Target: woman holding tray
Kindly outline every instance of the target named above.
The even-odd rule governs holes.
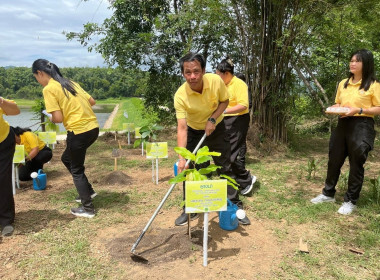
[[[24,145],[24,148],[27,155],[25,158],[25,164],[19,166],[19,180],[24,181],[33,180],[30,176],[31,172],[36,172],[40,169],[43,169],[44,164],[51,160],[52,156],[52,150],[35,134],[28,128],[15,127],[13,130],[15,134],[16,143],[20,145]]]
[[[364,166],[369,152],[373,149],[375,136],[374,123],[373,117],[380,114],[380,85],[375,76],[374,69],[374,61],[373,54],[367,50],[363,49],[355,52],[351,55],[349,77],[340,82],[338,87],[334,105],[327,112],[333,113],[335,107],[344,107],[348,108],[346,113],[340,113],[338,123],[330,138],[328,168],[324,187],[321,194],[310,201],[315,204],[329,202],[335,202],[334,196],[336,191],[336,187],[342,166],[347,156],[349,159],[349,168],[348,188],[344,196],[344,201],[338,212],[339,214],[348,215],[352,213],[356,206],[362,186],[364,177]]]
[[[96,194],[84,173],[85,169],[84,165],[86,152],[89,147],[96,141],[99,133],[99,126],[95,115],[91,107],[95,104],[95,100],[76,83],[63,77],[59,69],[55,64],[43,59],[37,59],[32,66],[32,71],[36,79],[43,87],[43,94],[47,112],[51,114],[51,120],[55,123],[60,123],[62,122],[67,131],[66,148],[62,155],[61,159],[64,164],[71,174],[79,196],[78,198],[82,204],[80,207],[71,209],[71,213],[77,216],[91,218],[95,216],[95,211],[92,199]]]
[[[4,120],[3,115],[18,115],[20,111],[16,103],[0,96],[0,224],[2,232],[2,236],[11,236],[14,230],[13,224],[15,216],[15,207],[12,184],[12,170],[13,158],[15,150],[15,139],[13,131],[8,122]]]

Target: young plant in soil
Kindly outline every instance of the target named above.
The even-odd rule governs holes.
[[[163,129],[163,127],[159,125],[155,124],[151,125],[147,125],[140,128],[139,133],[141,134],[141,138],[137,139],[134,143],[134,148],[138,147],[141,143],[150,142],[157,139],[157,132]]]
[[[206,175],[211,173],[222,167],[213,164],[211,164],[204,168],[199,169],[193,168],[184,169],[183,171],[173,178],[169,180],[169,184],[177,183],[185,181],[201,181],[210,179]],[[220,152],[210,152],[208,147],[204,146],[198,150],[196,154],[194,154],[185,148],[183,147],[178,147],[174,148],[175,152],[180,155],[187,160],[190,160],[192,164],[189,165],[195,167],[196,164],[200,164],[208,162],[212,160],[212,156],[220,156]],[[236,189],[238,184],[234,179],[226,175],[222,174],[221,173],[220,177],[227,179],[227,184],[231,186]]]

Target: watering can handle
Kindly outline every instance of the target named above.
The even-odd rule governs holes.
[[[233,204],[228,198],[227,200],[227,204],[228,206],[232,206]]]
[[[42,169],[39,169],[38,171],[38,175],[40,175],[44,173]]]

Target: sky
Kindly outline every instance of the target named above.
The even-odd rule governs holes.
[[[108,8],[110,3],[106,0],[91,0],[87,1],[79,0],[1,0],[0,7],[0,67],[11,66],[22,66],[31,67],[33,61],[39,58],[44,58],[54,63],[59,67],[104,67],[106,66],[101,55],[93,51],[91,53],[76,40],[68,41],[62,31],[79,32],[83,30],[83,24],[90,22],[102,23],[104,20],[112,15],[112,10]],[[98,41],[99,37],[93,37],[91,41]]]

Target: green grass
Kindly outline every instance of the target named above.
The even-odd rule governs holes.
[[[258,179],[252,197],[242,197],[249,218],[253,221],[258,221],[271,231],[277,245],[285,249],[286,253],[272,258],[280,258],[278,267],[272,267],[271,279],[380,279],[380,206],[373,198],[373,191],[368,180],[378,176],[378,160],[380,152],[380,142],[376,139],[375,152],[371,154],[367,163],[366,176],[357,209],[349,218],[336,213],[343,200],[344,190],[339,187],[336,194],[337,203],[313,205],[308,201],[322,190],[326,173],[328,136],[314,138],[309,136],[296,136],[302,145],[294,145],[287,151],[259,157],[251,154],[247,166]],[[128,279],[128,273],[123,266],[94,255],[92,250],[101,250],[91,243],[92,239],[106,227],[113,227],[120,223],[128,224],[128,219],[136,219],[153,211],[164,194],[163,190],[153,188],[147,192],[140,189],[138,183],[125,189],[99,188],[99,197],[94,199],[95,208],[99,210],[99,215],[92,219],[75,219],[53,211],[44,218],[49,221],[45,228],[35,233],[26,234],[26,243],[30,250],[26,250],[22,260],[17,264],[17,268],[28,275],[24,279]],[[114,161],[111,156],[113,148],[117,148],[116,142],[106,142],[98,141],[88,149],[86,165],[92,173],[99,173],[99,177],[114,170]],[[115,127],[121,130],[122,123],[127,121],[123,116],[123,111],[127,109],[131,122],[141,125],[147,120],[142,116],[141,100],[132,98],[124,100],[113,100],[121,104],[114,122]],[[64,213],[68,212],[77,193],[74,189],[49,194],[45,203]],[[128,154],[133,148],[127,147],[125,156],[117,161],[121,170],[140,169],[151,170],[151,161],[143,157],[139,159],[129,159]],[[182,198],[182,186],[177,186],[164,205],[163,210],[179,211]],[[308,179],[307,164],[311,157],[322,161],[314,174]],[[308,244],[309,254],[300,253],[295,246],[301,236]],[[166,159],[160,159],[160,167],[171,168],[177,156],[173,153]],[[364,251],[363,256],[350,252],[348,248],[354,248]],[[200,261],[195,255],[189,258],[190,265]],[[170,150],[176,145],[175,139],[168,139]],[[345,166],[342,175],[347,171]],[[39,199],[37,194],[33,199]]]

